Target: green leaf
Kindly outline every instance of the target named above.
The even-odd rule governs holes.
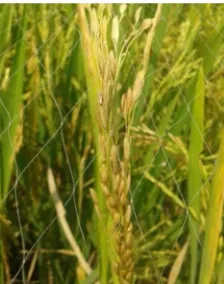
[[[0,181],[1,187],[1,198],[4,198],[8,190],[9,183],[13,166],[14,152],[15,141],[21,102],[22,102],[23,86],[23,78],[25,58],[25,36],[27,21],[26,10],[27,12],[27,5],[24,5],[24,9],[22,19],[21,28],[18,28],[17,33],[17,40],[18,44],[17,46],[15,55],[13,59],[13,65],[11,70],[10,79],[10,84],[8,90],[5,92],[0,94],[1,101],[0,102],[0,119],[2,131],[0,132],[4,132],[0,139],[0,145],[2,154],[1,169]]]
[[[197,79],[194,92],[194,97],[192,113],[191,120],[191,129],[190,138],[189,153],[188,186],[188,198],[189,206],[191,206],[195,212],[198,217],[200,214],[200,191],[202,184],[202,177],[200,169],[200,154],[203,149],[203,143],[204,106],[204,80],[203,67],[201,67],[198,73]],[[196,221],[190,218],[189,220],[190,238],[191,266],[191,284],[195,283],[197,274],[198,256],[198,247],[199,225]]]
[[[222,224],[222,219],[224,199],[224,185],[223,181],[224,173],[224,131],[222,131],[221,141],[218,159],[217,158],[216,170],[213,178],[209,201],[209,207],[206,219],[205,236],[203,246],[202,259],[201,263],[200,272],[199,284],[210,284],[215,267],[215,264],[218,246],[219,235],[221,230]]]
[[[1,41],[0,48],[0,79],[2,75],[2,71],[4,64],[5,56],[8,46],[9,48],[8,42],[11,30],[12,17],[13,11],[13,4],[4,4],[0,15],[0,43]]]

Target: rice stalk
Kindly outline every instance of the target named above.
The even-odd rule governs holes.
[[[80,4],[78,6],[79,24],[80,22],[81,36],[82,44],[84,52],[84,64],[85,74],[88,92],[88,97],[89,107],[91,118],[93,130],[93,136],[95,148],[98,155],[99,151],[99,145],[98,138],[99,132],[97,124],[96,126],[97,116],[97,111],[98,93],[101,87],[101,82],[97,66],[95,51],[94,40],[92,37],[90,29],[88,25],[86,16],[85,5]],[[106,240],[106,235],[103,226],[102,222],[99,221],[98,224],[99,242],[100,260],[100,281],[103,283],[107,283],[108,275],[108,251]],[[100,164],[99,157],[97,154],[95,164],[95,187],[97,191],[97,203],[99,200],[99,210],[104,211],[105,204],[103,194],[100,188]]]
[[[139,35],[146,29],[150,29],[146,38],[146,47],[143,55],[141,68],[138,72],[132,88],[129,88],[127,94],[123,95],[121,101],[121,108],[125,123],[125,136],[123,142],[123,159],[120,159],[119,148],[117,143],[119,143],[117,129],[115,128],[117,111],[116,84],[121,66],[131,42],[131,40],[124,53],[122,48],[120,54],[116,59],[119,36],[119,21],[117,15],[113,18],[111,35],[112,41],[115,51],[109,49],[106,36],[110,14],[110,6],[105,9],[103,5],[99,5],[98,11],[93,8],[89,8],[91,26],[89,31],[87,27],[87,22],[81,24],[83,28],[85,25],[85,35],[83,35],[83,43],[85,46],[86,57],[89,58],[91,51],[88,49],[91,45],[94,51],[92,55],[95,59],[89,67],[89,77],[100,78],[100,83],[94,84],[94,88],[97,93],[97,99],[98,105],[97,109],[98,131],[99,141],[95,144],[99,145],[100,183],[101,189],[105,195],[106,203],[109,213],[109,219],[104,215],[99,196],[96,195],[93,189],[90,191],[98,217],[104,225],[109,226],[108,231],[115,230],[116,234],[114,240],[111,240],[111,263],[116,262],[112,267],[113,283],[131,283],[133,278],[133,271],[134,267],[132,247],[132,241],[133,227],[131,223],[131,206],[128,197],[130,186],[130,151],[131,137],[130,132],[134,106],[141,93],[144,82],[144,77],[146,73],[152,39],[161,14],[161,5],[158,5],[157,11],[154,19],[148,19],[148,22],[144,21],[141,26]],[[96,93],[94,94],[95,100],[91,97],[92,111],[92,116],[96,117],[95,105],[96,103]],[[83,19],[83,6],[80,6],[80,14]],[[100,16],[97,19],[97,12]],[[111,225],[110,217],[113,220]]]

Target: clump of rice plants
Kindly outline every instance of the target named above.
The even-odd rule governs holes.
[[[0,221],[0,283],[35,283],[124,284],[163,283],[220,284],[224,282],[223,233],[223,101],[223,51],[224,5],[218,4],[52,4],[1,4],[0,9]]]

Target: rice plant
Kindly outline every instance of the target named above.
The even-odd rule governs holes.
[[[35,283],[124,284],[163,283],[220,284],[224,282],[223,234],[223,199],[224,195],[223,132],[223,82],[224,4],[0,4],[0,237],[0,283]]]

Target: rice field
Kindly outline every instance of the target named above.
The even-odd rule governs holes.
[[[223,206],[224,192],[224,4],[0,4],[0,284],[10,283],[85,284],[186,284],[224,284]]]

